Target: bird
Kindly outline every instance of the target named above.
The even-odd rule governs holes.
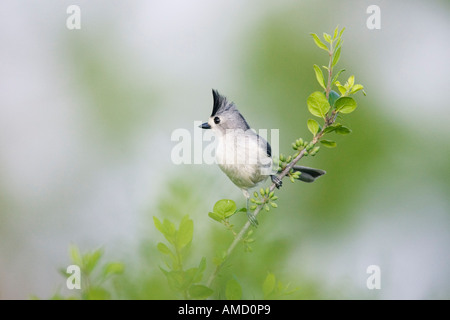
[[[237,187],[241,189],[247,202],[247,216],[249,220],[253,225],[257,225],[256,217],[249,210],[250,190],[267,180],[269,176],[278,189],[283,184],[276,174],[280,172],[273,169],[272,150],[270,144],[253,130],[250,127],[246,120],[237,108],[235,103],[229,100],[215,89],[212,89],[213,101],[213,107],[212,112],[207,122],[201,124],[199,128],[212,130],[217,141],[215,152],[216,162],[220,168]],[[309,183],[313,182],[319,177],[327,173],[323,170],[294,165],[293,170],[300,172],[299,180]]]

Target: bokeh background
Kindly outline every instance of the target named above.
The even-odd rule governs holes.
[[[155,243],[164,239],[153,226],[152,217],[169,218],[177,224],[186,213],[194,220],[195,229],[189,265],[194,266],[206,255],[210,274],[214,253],[225,248],[231,239],[225,229],[206,215],[218,199],[229,198],[244,206],[242,194],[215,165],[174,165],[171,161],[171,133],[179,127],[194,132],[193,122],[208,119],[212,105],[211,88],[217,88],[236,103],[253,128],[280,128],[280,152],[289,153],[291,142],[301,136],[308,139],[306,97],[318,88],[311,65],[326,65],[327,57],[314,44],[308,33],[332,32],[336,26],[346,27],[340,67],[347,69],[342,78],[355,74],[357,83],[364,83],[368,97],[358,96],[359,108],[343,120],[354,131],[350,136],[337,137],[338,148],[322,150],[315,158],[302,160],[303,164],[323,168],[329,173],[314,184],[285,184],[276,210],[261,215],[251,254],[239,247],[217,284],[233,276],[244,287],[244,298],[261,298],[261,285],[268,271],[298,290],[286,298],[420,299],[450,299],[450,110],[448,100],[450,5],[448,1],[229,1],[149,1],[99,0],[95,1],[3,0],[0,5],[0,260],[0,299],[26,299],[33,295],[46,299],[64,288],[65,281],[56,270],[69,264],[68,245],[77,244],[83,251],[103,247],[107,260],[121,260],[126,266],[114,298],[174,298],[159,267],[164,263]],[[366,289],[366,267],[375,264],[381,267],[381,290]],[[81,30],[66,29],[67,7],[73,3],[81,7]],[[368,30],[366,8],[373,3],[381,7],[381,30]],[[233,221],[238,225],[245,221],[244,214]]]

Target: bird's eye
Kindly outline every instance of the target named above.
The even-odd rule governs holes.
[[[219,117],[215,117],[214,119],[214,123],[217,124],[221,123],[220,122],[220,118]]]

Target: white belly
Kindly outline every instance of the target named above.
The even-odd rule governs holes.
[[[266,180],[271,173],[272,165],[272,159],[267,155],[267,151],[262,147],[254,135],[240,135],[236,137],[236,135],[228,134],[219,139],[216,151],[216,161],[221,169],[235,185],[242,189],[247,189],[255,187],[259,183]]]

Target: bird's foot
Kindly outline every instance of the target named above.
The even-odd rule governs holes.
[[[282,182],[281,179],[279,179],[276,175],[272,175],[271,178],[272,181],[278,189],[282,186]]]
[[[259,223],[258,222],[256,218],[253,213],[254,212],[252,212],[247,209],[247,215],[248,219],[252,226],[257,227]]]

